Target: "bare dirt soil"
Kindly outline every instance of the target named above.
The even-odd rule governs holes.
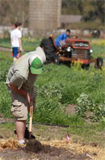
[[[67,115],[71,115],[75,113],[77,111],[75,109],[76,105],[72,104],[70,104],[66,107],[66,111],[65,111]]]
[[[87,143],[79,141],[74,141],[74,140],[71,135],[69,139],[69,140],[66,139],[67,129],[61,127],[57,127],[53,126],[54,127],[49,126],[33,125],[33,133],[36,137],[36,139],[34,140],[27,140],[25,145],[20,147],[17,141],[17,138],[13,131],[14,131],[15,127],[16,126],[12,125],[5,124],[0,125],[0,160],[105,160],[105,148],[101,148],[95,143]],[[1,115],[0,122],[5,122],[6,120],[7,119],[4,120]],[[8,122],[12,122],[12,118],[11,120],[8,120]]]
[[[68,149],[68,147],[66,147],[62,146],[58,147],[54,146],[54,145],[53,141],[51,146],[51,144],[44,144],[44,142],[40,143],[39,141],[35,140],[31,142],[28,142],[26,146],[22,147],[18,147],[15,149],[10,149],[6,148],[6,144],[5,146],[4,149],[0,151],[0,158],[1,156],[3,160],[91,160],[86,153],[74,153],[73,150]],[[62,143],[60,142],[62,144],[64,144],[63,140]],[[59,141],[57,142],[59,143]],[[68,144],[66,145],[68,146]]]

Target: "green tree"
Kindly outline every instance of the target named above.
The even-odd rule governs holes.
[[[0,24],[3,25],[10,25],[16,22],[17,21],[22,22],[23,25],[26,26],[28,22],[29,8],[28,9],[29,4],[29,0],[17,0],[19,1],[15,0],[0,0]]]
[[[95,7],[98,18],[102,21],[100,22],[105,25],[105,0],[98,1],[98,0],[97,1]]]
[[[97,0],[88,0],[88,6],[87,4],[87,0],[82,2],[84,3],[82,5],[84,6],[83,9],[84,7],[83,12],[83,20],[87,22],[88,21],[100,21],[100,23],[105,24],[105,0],[99,0],[101,1]]]
[[[62,0],[62,14],[76,14],[74,15],[79,14],[82,12],[83,8],[82,7],[82,2],[81,4],[82,0]]]

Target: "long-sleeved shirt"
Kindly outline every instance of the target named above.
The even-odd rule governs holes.
[[[60,47],[60,41],[65,40],[67,37],[66,33],[62,33],[64,34],[59,35],[56,40],[56,46],[59,47]]]

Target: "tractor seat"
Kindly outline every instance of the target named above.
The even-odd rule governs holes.
[[[54,46],[56,50],[57,52],[58,50],[58,49],[55,42],[52,34],[51,34],[49,38],[51,39]]]

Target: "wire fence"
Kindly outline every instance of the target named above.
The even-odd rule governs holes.
[[[53,124],[49,124],[41,123],[37,123],[33,122],[32,124],[34,127],[37,126],[47,126],[56,127],[69,128],[83,129],[93,130],[97,127],[95,126],[86,126],[80,125],[82,126],[74,125],[70,124],[72,125],[67,125]],[[3,122],[2,120],[0,123],[0,125],[5,124],[3,125],[8,125],[9,127],[10,124],[14,124],[15,120],[14,122],[14,119],[8,119],[9,122],[5,121],[5,117]],[[26,125],[29,125],[29,122],[27,122]]]

